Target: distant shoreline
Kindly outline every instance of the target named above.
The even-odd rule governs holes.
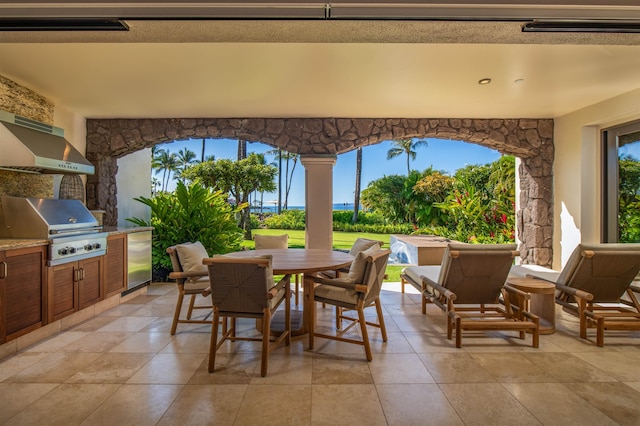
[[[354,203],[333,203],[333,210],[342,211],[354,211]],[[277,206],[268,205],[270,206],[262,206],[262,212],[277,212]],[[290,206],[286,209],[291,210],[304,210],[306,206]],[[251,209],[252,212],[260,212],[261,210],[259,206],[252,206]]]

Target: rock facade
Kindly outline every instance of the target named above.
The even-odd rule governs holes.
[[[328,118],[254,118],[188,119],[87,119],[87,157],[96,167],[96,174],[87,178],[87,204],[89,209],[105,210],[105,225],[115,225],[117,221],[116,173],[118,157],[161,143],[177,140],[212,138],[242,139],[252,142],[262,142],[287,151],[304,155],[340,154],[364,146],[376,144],[388,140],[407,138],[434,138],[458,140],[477,144],[520,158],[519,172],[521,193],[520,209],[517,213],[518,233],[521,243],[519,247],[523,263],[551,266],[552,256],[553,206],[552,173],[554,155],[553,134],[553,119],[474,119]]]

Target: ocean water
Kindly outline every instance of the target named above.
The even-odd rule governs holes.
[[[352,211],[354,207],[354,203],[333,203],[333,210],[339,210],[337,211],[346,210],[350,210]],[[262,209],[263,212],[273,212],[277,211],[277,206],[269,205],[265,205]],[[288,209],[291,210],[304,210],[306,206],[289,206]],[[253,206],[252,209],[253,212],[259,212],[261,208]]]

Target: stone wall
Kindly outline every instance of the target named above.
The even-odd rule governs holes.
[[[0,75],[0,110],[5,111],[31,119],[52,124],[54,119],[54,107],[52,103],[39,94]],[[19,172],[0,170],[0,195],[24,197],[49,198],[53,197],[53,177],[49,175],[37,175]]]
[[[514,155],[522,160],[519,169],[521,192],[521,210],[517,212],[518,232],[521,242],[520,250],[523,263],[551,266],[553,217],[552,172],[554,154],[553,137],[553,119],[472,119],[324,118],[290,119],[237,118],[233,119],[87,119],[87,157],[96,167],[96,174],[87,178],[87,204],[90,209],[105,210],[105,225],[117,224],[117,204],[115,176],[117,171],[117,157],[164,142],[194,138],[219,138],[242,139],[252,142],[262,142],[300,155],[339,154],[387,140],[406,138],[436,138],[466,141],[494,149],[504,154]]]

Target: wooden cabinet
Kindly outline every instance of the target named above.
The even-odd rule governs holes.
[[[125,291],[127,287],[127,234],[122,233],[108,237],[107,244],[107,253],[104,262],[105,277],[104,282],[104,293],[106,298],[119,294]]]
[[[38,246],[0,251],[0,344],[13,339],[40,327],[45,323],[45,296],[43,284],[46,280],[47,271],[45,266],[47,246]]]
[[[103,255],[93,258],[57,265],[48,268],[48,321],[53,322],[74,312],[96,303],[104,298],[104,293],[102,288],[103,276]]]

